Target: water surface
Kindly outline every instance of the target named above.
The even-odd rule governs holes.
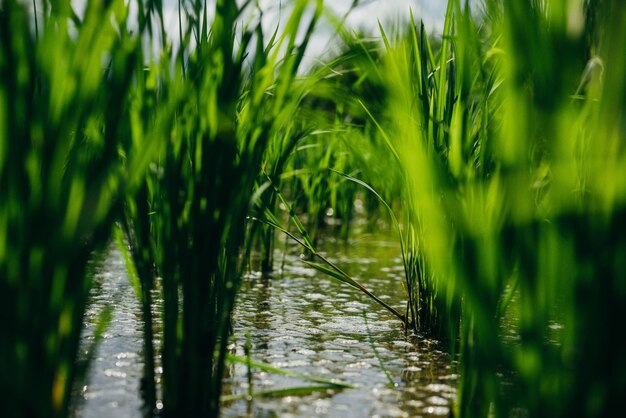
[[[107,418],[115,415],[120,418],[141,417],[142,400],[139,391],[143,367],[142,340],[143,325],[140,306],[130,284],[123,258],[115,245],[111,244],[103,254],[96,256],[89,266],[89,270],[93,277],[94,285],[91,293],[90,304],[86,312],[85,327],[81,344],[83,355],[92,341],[97,321],[105,308],[109,307],[113,309],[111,322],[98,346],[84,386],[80,390],[76,416],[84,418]]]
[[[293,397],[246,400],[223,404],[223,416],[329,416],[334,417],[357,416],[384,416],[403,417],[448,415],[451,400],[455,397],[456,376],[453,362],[438,342],[416,336],[406,336],[400,322],[385,310],[354,289],[303,267],[296,251],[286,257],[283,269],[270,279],[249,273],[240,294],[235,314],[234,338],[237,354],[243,356],[246,334],[251,336],[253,358],[289,370],[354,384],[355,389]],[[376,236],[364,235],[347,246],[340,244],[324,244],[328,257],[334,259],[351,274],[356,275],[369,289],[400,311],[404,310],[401,282],[402,269],[398,245]],[[305,385],[304,381],[256,371],[253,382],[254,392]],[[225,394],[242,394],[247,392],[247,369],[245,365],[230,366],[230,375],[225,380]]]
[[[406,336],[401,324],[397,319],[354,289],[334,281],[302,265],[297,248],[289,244],[287,254],[277,249],[276,263],[279,268],[272,278],[264,278],[254,272],[247,273],[240,292],[234,316],[234,333],[230,349],[243,357],[246,338],[250,335],[252,358],[287,370],[341,381],[353,385],[354,389],[313,393],[297,396],[245,399],[223,402],[222,417],[253,416],[267,417],[314,416],[342,417],[351,416],[387,416],[391,417],[446,416],[455,395],[456,379],[455,364],[438,342],[417,336]],[[93,263],[95,286],[91,305],[88,311],[84,343],[92,338],[94,323],[104,306],[113,305],[113,319],[98,349],[82,394],[76,416],[83,418],[142,416],[139,386],[142,367],[142,327],[140,309],[128,280],[122,258],[115,246],[110,246],[105,255]],[[347,245],[330,241],[321,245],[327,255],[389,304],[403,311],[402,269],[398,246],[388,238],[364,234]],[[253,370],[253,388],[255,392],[310,385],[299,379]],[[224,380],[224,396],[240,395],[248,393],[248,371],[245,365],[230,365]]]

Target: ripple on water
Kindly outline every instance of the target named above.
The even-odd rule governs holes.
[[[306,356],[309,356],[317,353],[315,352],[317,351],[309,349],[300,347],[299,347],[292,349],[293,352],[299,354]]]
[[[448,366],[450,361],[446,353],[439,351],[437,344],[421,337],[406,338],[399,322],[385,311],[355,291],[314,274],[309,277],[296,269],[291,278],[286,268],[283,277],[262,289],[263,299],[270,302],[262,306],[273,313],[271,321],[266,323],[248,321],[258,307],[259,288],[242,289],[234,323],[245,323],[245,327],[234,328],[244,335],[249,329],[252,334],[254,356],[298,372],[321,376],[331,376],[354,385],[355,389],[325,393],[313,393],[299,397],[255,399],[252,405],[252,416],[325,416],[336,417],[357,416],[434,416],[447,414],[454,393],[451,389],[456,379]],[[379,273],[393,257],[382,255],[380,259],[359,267],[366,269],[365,273],[358,272],[365,285],[393,306],[404,309],[401,299],[401,278],[397,275],[393,281]],[[244,401],[225,404],[222,415],[228,417],[246,415],[248,404]],[[305,382],[274,375],[275,387],[302,386]],[[231,380],[237,387],[247,379],[246,368],[239,368]],[[388,388],[388,380],[381,368],[381,362],[397,384],[396,388]],[[403,267],[393,264],[386,273],[391,276]],[[260,378],[255,375],[256,386]],[[379,277],[371,281],[367,277]],[[272,357],[278,351],[281,355]]]
[[[98,257],[88,265],[93,276],[94,286],[85,317],[85,324],[81,345],[81,353],[93,340],[93,333],[100,314],[105,307],[113,307],[112,317],[108,328],[98,346],[75,412],[76,418],[98,418],[111,416],[111,410],[115,409],[117,415],[127,417],[140,417],[142,401],[139,392],[139,381],[142,374],[142,360],[140,354],[142,348],[141,311],[131,287],[122,257],[115,246],[111,245],[106,251],[106,257]]]
[[[306,367],[310,365],[309,361],[303,360],[287,360],[289,361],[284,361],[273,363],[274,367],[286,369],[291,368],[302,367]]]
[[[452,394],[456,393],[456,388],[446,384],[436,383],[432,383],[425,386],[425,389],[430,391],[434,393],[441,393],[445,394],[448,393],[452,393]]]
[[[450,411],[450,407],[438,406],[430,406],[432,407],[428,407],[424,408],[424,412],[431,415],[446,416],[448,415]]]
[[[432,396],[428,398],[427,397],[426,402],[431,404],[434,405],[438,405],[443,406],[441,405],[446,405],[450,402],[448,400],[438,396]]]
[[[400,348],[413,348],[413,344],[407,341],[399,340],[394,340],[396,341],[392,341],[393,346]]]
[[[347,390],[316,392],[300,396],[257,398],[249,405],[246,400],[228,402],[223,405],[222,417],[244,416],[248,414],[261,417],[319,416],[344,418],[350,416],[445,416],[456,393],[454,387],[458,378],[449,358],[435,342],[419,337],[406,339],[403,329],[397,320],[358,292],[319,275],[315,270],[303,268],[297,257],[288,254],[281,278],[267,280],[251,273],[244,281],[234,313],[234,335],[232,349],[242,357],[247,334],[251,335],[253,359],[295,372],[345,381],[356,388]],[[88,341],[100,309],[108,304],[114,305],[113,321],[98,351],[77,418],[96,418],[114,415],[133,418],[141,416],[138,386],[142,366],[140,309],[125,276],[123,261],[115,249],[110,250],[108,257],[96,270],[96,281],[101,290],[94,296],[89,313],[84,341]],[[397,258],[398,245],[367,247],[369,241],[362,241],[367,248],[363,254],[351,253],[344,257],[348,269],[353,269],[365,286],[393,306],[403,309],[401,278],[393,273],[401,273],[401,260]],[[253,389],[266,390],[309,385],[306,381],[253,369]],[[224,394],[246,394],[248,369],[244,364],[229,367]],[[381,363],[397,385],[391,389]]]

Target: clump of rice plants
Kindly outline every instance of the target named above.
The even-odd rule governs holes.
[[[378,122],[380,140],[387,143],[403,175],[412,240],[405,241],[412,265],[417,260],[416,288],[427,291],[413,297],[418,329],[447,334],[453,343],[459,336],[461,360],[458,412],[461,416],[507,416],[512,411],[525,411],[531,416],[604,416],[616,407],[626,371],[613,330],[603,325],[624,313],[623,238],[614,232],[624,220],[624,105],[623,54],[617,53],[624,45],[626,35],[619,22],[624,12],[614,1],[594,9],[595,2],[551,2],[515,1],[487,2],[485,16],[473,17],[468,6],[450,1],[440,49],[433,54],[423,36],[411,28],[407,41],[383,38],[387,51],[382,63],[387,72],[387,112],[371,117]],[[501,330],[512,323],[518,328],[518,343],[507,342]],[[584,15],[585,10],[601,22],[590,35]],[[554,341],[552,329],[561,329]]]
[[[455,341],[460,305],[447,281],[438,281],[436,273],[425,258],[428,244],[425,238],[425,224],[417,213],[422,201],[414,191],[417,181],[424,181],[424,162],[414,160],[415,147],[422,143],[429,147],[429,156],[437,165],[436,169],[446,169],[448,144],[450,133],[447,127],[450,123],[454,102],[454,74],[454,65],[450,39],[452,30],[451,19],[446,20],[442,44],[435,50],[422,22],[418,27],[411,18],[407,33],[397,33],[390,39],[381,24],[382,51],[376,55],[367,52],[369,60],[364,63],[363,79],[372,78],[371,84],[378,85],[382,96],[356,98],[355,103],[364,118],[365,131],[377,139],[378,154],[384,154],[387,169],[378,176],[369,163],[363,167],[361,179],[346,177],[365,186],[389,210],[394,228],[398,230],[405,273],[404,285],[407,298],[407,325],[411,330],[425,332]],[[357,155],[362,147],[363,140],[354,135],[352,139]],[[398,195],[389,195],[390,180]]]
[[[244,241],[247,215],[269,139],[289,134],[288,123],[304,90],[298,85],[297,74],[304,52],[321,10],[321,1],[314,7],[302,43],[295,42],[309,4],[305,1],[296,2],[282,33],[273,35],[267,44],[260,22],[251,29],[245,26],[239,44],[234,43],[238,20],[243,11],[235,1],[217,1],[212,24],[207,19],[207,10],[199,2],[182,11],[191,23],[181,34],[180,49],[175,56],[171,72],[164,71],[157,81],[164,96],[171,91],[183,91],[186,99],[174,107],[172,124],[154,132],[152,140],[161,141],[161,154],[152,163],[153,171],[139,203],[128,202],[126,214],[130,244],[145,247],[132,250],[136,264],[147,265],[146,256],[154,265],[163,290],[162,399],[164,416],[213,416],[217,415],[232,311],[242,271],[240,252]],[[150,278],[140,280],[146,295],[151,285]],[[139,274],[152,275],[150,269],[142,269]],[[249,69],[244,59],[251,53]]]
[[[0,395],[3,417],[62,417],[68,414],[72,389],[85,369],[76,359],[86,301],[91,284],[84,271],[92,251],[108,239],[119,196],[132,190],[136,184],[127,180],[118,154],[117,129],[124,112],[123,102],[134,71],[138,41],[119,29],[126,25],[127,8],[122,1],[90,2],[81,19],[74,14],[69,1],[43,2],[43,10],[36,10],[33,18],[21,1],[5,0],[0,5],[0,220],[0,352]],[[132,152],[127,158],[133,170],[144,171]]]

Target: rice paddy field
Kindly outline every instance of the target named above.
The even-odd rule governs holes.
[[[626,385],[626,341],[621,325],[626,310],[626,8],[620,0],[503,0],[420,2],[289,0],[280,1],[0,0],[0,416],[10,418],[314,416],[595,417],[622,416]]]

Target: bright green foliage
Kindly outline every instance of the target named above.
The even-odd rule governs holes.
[[[117,29],[125,23],[127,10],[123,2],[89,2],[82,21],[73,15],[68,1],[45,3],[43,18],[39,15],[34,29],[25,7],[12,0],[5,0],[0,4],[0,196],[0,371],[0,400],[3,417],[59,417],[67,415],[72,388],[85,369],[77,360],[78,343],[90,282],[85,276],[85,268],[92,251],[108,238],[117,197],[133,188],[132,182],[126,182],[118,154],[117,129],[124,110],[121,105],[131,80],[138,43]],[[129,162],[136,170],[143,171],[140,164],[129,154]]]
[[[309,266],[367,294],[412,329],[445,338],[460,356],[459,416],[607,416],[619,410],[626,387],[626,356],[617,322],[626,316],[626,242],[623,231],[626,220],[626,29],[626,10],[618,0],[488,0],[480,17],[456,0],[450,0],[441,40],[428,36],[423,26],[411,21],[405,33],[386,33],[381,24],[380,44],[353,38],[329,15],[346,41],[346,53],[302,76],[303,53],[323,12],[322,2],[293,1],[290,18],[267,39],[260,23],[246,26],[242,6],[233,0],[216,0],[212,14],[204,1],[180,2],[179,12],[189,24],[181,26],[176,52],[167,44],[156,59],[140,45],[166,38],[161,1],[138,1],[137,22],[128,22],[128,7],[121,1],[89,1],[83,17],[76,16],[68,1],[46,2],[34,21],[17,1],[3,0],[0,6],[0,393],[3,417],[64,417],[70,412],[70,393],[85,372],[85,362],[77,359],[81,325],[90,284],[84,270],[92,251],[108,239],[114,219],[122,218],[119,241],[124,247],[144,316],[144,395],[149,411],[156,403],[155,352],[161,352],[163,416],[217,416],[232,311],[241,278],[243,249],[249,254],[255,237],[263,243],[262,270],[271,271],[277,208],[282,202],[302,239],[283,229],[322,263],[306,261]],[[399,234],[405,271],[406,315],[388,306],[315,249],[327,207],[333,207],[346,237],[358,189],[372,202],[382,202]],[[162,291],[163,346],[153,347],[153,292]],[[265,221],[246,225],[248,213]],[[100,332],[111,313],[103,313]]]
[[[282,35],[272,37],[268,47],[259,23],[253,30],[244,29],[240,44],[234,45],[236,23],[242,12],[234,1],[217,1],[213,23],[206,21],[207,11],[199,1],[184,10],[192,22],[180,39],[181,46],[172,65],[162,65],[163,70],[156,77],[156,106],[153,110],[140,103],[149,116],[139,116],[138,121],[158,120],[162,108],[169,108],[172,94],[183,91],[184,101],[173,100],[172,124],[166,123],[152,132],[140,123],[132,129],[134,145],[140,147],[147,141],[159,141],[162,153],[151,163],[152,171],[140,196],[127,202],[126,216],[127,232],[143,289],[143,301],[147,304],[155,273],[160,276],[163,295],[163,326],[162,363],[163,415],[168,416],[216,416],[218,409],[231,314],[241,275],[240,253],[245,235],[245,221],[270,138],[280,139],[291,134],[289,122],[304,91],[296,77],[306,45],[321,10],[321,1],[317,5],[303,42],[297,46],[296,39],[308,2],[297,1]],[[244,58],[252,53],[249,72],[244,69]],[[149,310],[143,310],[146,323],[150,322]],[[154,381],[148,371],[146,380]],[[251,43],[256,36],[256,46]]]
[[[626,220],[625,153],[623,148],[625,111],[624,65],[624,9],[615,2],[604,2],[605,9],[587,8],[601,23],[591,35],[585,25],[582,1],[512,1],[488,2],[487,16],[482,22],[456,1],[450,1],[441,46],[433,53],[424,34],[412,26],[408,40],[389,41],[383,31],[387,52],[383,59],[388,95],[386,113],[372,116],[379,128],[379,138],[396,158],[404,179],[407,216],[403,241],[410,306],[419,330],[447,334],[453,344],[459,335],[461,360],[458,412],[462,416],[506,416],[517,407],[533,416],[604,416],[616,409],[626,386],[623,344],[610,323],[623,316],[626,299],[623,261],[626,244],[619,231]],[[517,334],[517,343],[504,338],[507,332]]]
[[[376,134],[390,156],[391,165],[399,175],[401,197],[400,202],[402,217],[391,216],[399,232],[405,273],[405,288],[407,292],[407,318],[410,327],[455,341],[461,302],[455,296],[454,281],[438,279],[448,272],[439,273],[434,263],[426,261],[430,252],[438,255],[450,250],[445,231],[439,229],[450,222],[445,213],[433,201],[439,200],[437,189],[454,187],[453,179],[445,172],[449,169],[450,142],[454,139],[449,128],[453,115],[456,75],[451,44],[452,20],[447,19],[442,44],[435,55],[423,24],[417,27],[412,21],[408,33],[390,40],[381,25],[381,33],[386,52],[381,60],[371,62],[380,69],[370,72],[384,84],[385,104],[377,114],[373,112],[379,105],[372,107],[363,100],[360,104],[376,128]],[[450,17],[452,3],[448,9]]]

